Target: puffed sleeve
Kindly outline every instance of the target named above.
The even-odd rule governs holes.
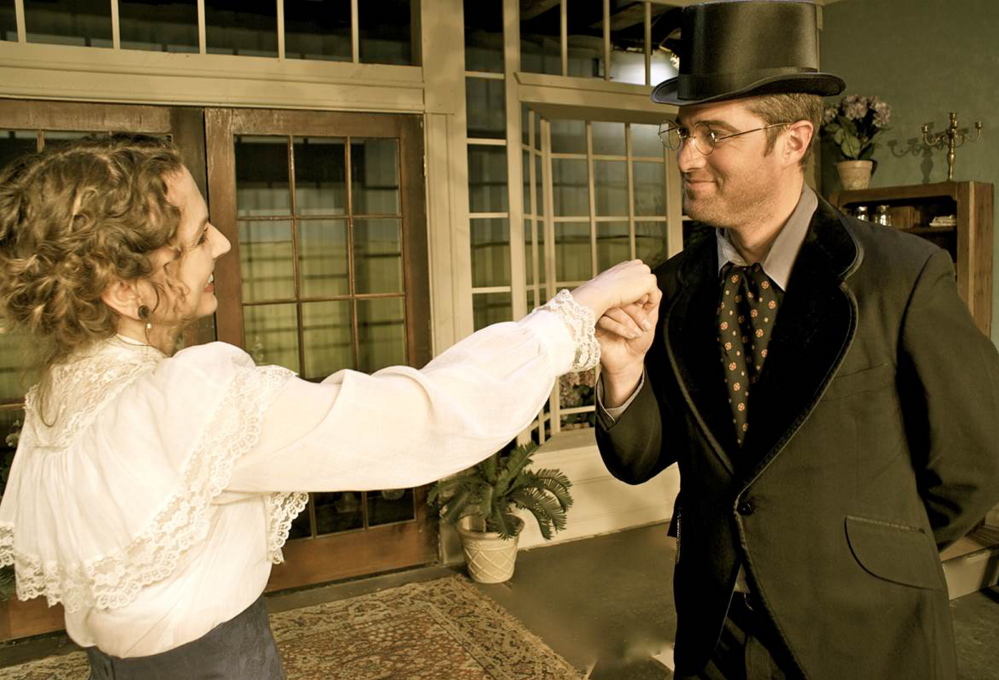
[[[442,353],[421,370],[395,366],[370,375],[347,370],[336,373],[317,386],[294,378],[286,383],[262,419],[260,442],[236,462],[228,487],[230,491],[359,490],[408,487],[427,483],[466,468],[487,456],[525,429],[549,396],[557,376],[568,371],[575,352],[575,341],[563,321],[550,311],[538,310],[520,322],[497,324],[477,332]]]

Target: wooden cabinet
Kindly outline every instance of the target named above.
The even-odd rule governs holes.
[[[856,214],[858,208],[865,207],[871,220],[875,219],[879,206],[884,206],[892,227],[904,230],[928,239],[949,252],[955,263],[960,294],[967,304],[978,326],[986,335],[990,336],[992,306],[993,215],[994,189],[991,183],[965,181],[866,189],[835,193],[829,198],[833,204],[850,214]]]

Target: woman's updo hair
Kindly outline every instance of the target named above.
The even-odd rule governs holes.
[[[6,328],[19,327],[29,333],[43,367],[54,365],[81,348],[116,334],[118,315],[100,299],[103,292],[117,280],[129,281],[149,277],[153,270],[150,254],[173,241],[181,217],[178,209],[167,200],[167,177],[182,170],[180,154],[170,141],[152,137],[116,134],[111,136],[89,137],[18,159],[0,173],[0,315]]]

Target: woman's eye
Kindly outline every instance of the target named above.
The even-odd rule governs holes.
[[[198,241],[198,245],[202,245],[208,241],[208,237],[207,232],[203,232],[201,236]]]

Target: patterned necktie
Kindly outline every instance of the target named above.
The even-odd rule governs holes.
[[[761,373],[778,306],[778,290],[764,272],[759,262],[745,267],[728,263],[722,269],[722,292],[718,315],[719,340],[730,404],[738,441],[741,446],[748,428],[748,401],[751,385],[755,384]]]

